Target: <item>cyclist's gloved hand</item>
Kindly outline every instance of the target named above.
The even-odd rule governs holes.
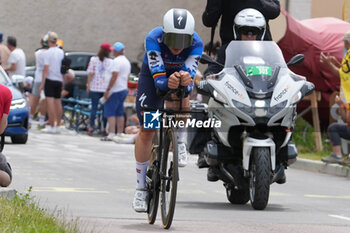
[[[192,81],[192,77],[190,76],[189,72],[187,72],[182,70],[180,71],[179,72],[179,73],[181,77],[181,83],[180,81],[181,86],[186,87],[190,85]]]
[[[181,76],[179,72],[175,72],[169,76],[168,81],[168,88],[171,89],[177,89],[179,87]]]

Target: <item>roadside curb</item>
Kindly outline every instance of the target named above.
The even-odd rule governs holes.
[[[10,200],[14,198],[14,197],[17,192],[15,189],[9,188],[4,188],[0,187],[0,197],[6,199],[4,198],[9,199],[10,199]]]
[[[298,158],[296,162],[290,166],[292,168],[314,172],[317,172],[332,175],[350,178],[350,176],[349,167],[342,166],[337,164],[329,164],[323,163],[325,162],[311,160]]]

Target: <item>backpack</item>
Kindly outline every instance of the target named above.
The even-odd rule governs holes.
[[[62,58],[61,67],[61,74],[66,74],[70,68],[71,63],[71,59],[69,58],[65,55],[63,59]]]

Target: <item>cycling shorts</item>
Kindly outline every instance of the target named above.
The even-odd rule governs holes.
[[[143,63],[141,69],[138,82],[136,98],[136,108],[137,116],[141,125],[143,125],[143,111],[142,106],[146,106],[150,108],[154,108],[158,109],[163,107],[162,106],[163,101],[161,97],[157,95],[157,93],[153,78],[151,73],[147,64]]]

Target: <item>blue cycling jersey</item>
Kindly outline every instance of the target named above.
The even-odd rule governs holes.
[[[146,53],[142,62],[148,65],[155,84],[155,87],[160,89],[162,91],[168,91],[168,78],[172,73],[177,72],[181,70],[189,72],[190,76],[194,79],[198,66],[198,63],[203,51],[203,43],[199,35],[195,32],[193,36],[193,42],[191,46],[185,49],[178,55],[173,55],[167,46],[163,42],[163,32],[162,27],[156,27],[146,36],[145,41],[145,45]],[[193,81],[186,89],[187,93],[191,92],[193,88]]]

